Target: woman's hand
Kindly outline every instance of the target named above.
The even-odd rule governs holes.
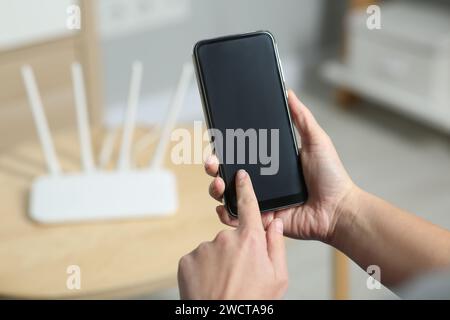
[[[203,242],[199,247],[189,254],[181,258],[179,263],[178,278],[181,299],[280,299],[287,289],[288,278],[282,220],[278,219],[272,220],[265,232],[261,219],[261,215],[249,176],[243,169],[237,173],[236,180],[237,203],[240,216],[240,225],[234,230],[221,231],[212,242]]]
[[[265,227],[269,226],[273,219],[279,218],[284,222],[284,235],[298,239],[315,239],[327,242],[333,237],[334,230],[342,212],[341,208],[347,200],[360,190],[353,183],[345,170],[329,137],[318,124],[309,110],[300,102],[291,89],[288,94],[288,100],[291,116],[301,137],[301,145],[300,156],[309,196],[307,202],[299,206],[274,212],[263,213],[263,223]],[[205,169],[208,174],[215,177],[209,188],[210,195],[218,201],[222,200],[225,187],[224,180],[217,176],[218,170],[218,158],[212,155],[205,163]],[[220,205],[216,209],[220,219],[225,224],[236,227],[240,224],[239,220],[230,216],[224,206]]]

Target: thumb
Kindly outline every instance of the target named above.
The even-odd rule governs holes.
[[[318,124],[309,109],[300,101],[292,90],[288,90],[288,103],[291,115],[295,125],[298,130],[301,137],[302,147],[308,148],[309,145],[316,144],[320,143],[323,138],[327,135]]]
[[[285,242],[283,234],[283,223],[281,219],[277,218],[270,223],[267,229],[266,235],[267,239],[267,243],[268,253],[270,259],[274,267],[276,274],[280,276],[287,276],[287,266],[286,257]]]

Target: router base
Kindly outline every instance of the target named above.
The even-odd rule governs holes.
[[[178,207],[177,198],[176,179],[172,172],[165,170],[160,169],[156,170],[138,170],[107,172],[99,172],[79,174],[69,174],[54,176],[41,176],[33,182],[30,195],[29,214],[34,221],[45,223],[58,223],[113,219],[123,219],[156,216],[165,216],[175,213]]]

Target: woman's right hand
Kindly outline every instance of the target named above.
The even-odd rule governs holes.
[[[309,110],[302,104],[293,91],[289,90],[288,95],[288,102],[291,116],[301,137],[301,145],[300,156],[309,196],[305,203],[296,207],[275,211],[263,213],[263,220],[264,226],[268,226],[273,219],[278,218],[282,219],[284,227],[284,234],[292,238],[301,239],[314,239],[329,243],[333,236],[335,227],[342,215],[346,212],[344,208],[359,191],[348,175],[342,164],[330,138],[318,124]],[[217,157],[212,156],[205,162],[205,171],[214,178],[209,187],[209,193],[215,199],[221,202],[225,188],[224,180],[217,176],[219,163]],[[239,225],[239,220],[229,215],[225,206],[221,205],[216,208],[220,220],[225,224],[235,227]]]

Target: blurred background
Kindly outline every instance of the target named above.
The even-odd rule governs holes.
[[[79,158],[77,146],[63,140],[77,128],[69,64],[75,60],[83,64],[89,112],[94,138],[94,150],[98,154],[105,132],[121,125],[127,101],[132,61],[143,61],[144,71],[137,118],[138,130],[145,132],[161,124],[184,64],[190,61],[193,45],[198,40],[223,35],[261,30],[271,30],[277,41],[288,86],[295,90],[333,140],[345,166],[356,183],[363,188],[439,225],[450,229],[450,6],[448,1],[286,0],[209,1],[205,0],[42,0],[0,0],[0,197],[2,201],[0,208],[0,295],[30,297],[96,296],[153,299],[178,298],[175,277],[177,259],[200,241],[195,227],[178,222],[177,217],[200,214],[181,204],[180,212],[168,222],[150,219],[122,222],[87,223],[58,226],[37,225],[26,217],[28,188],[33,178],[45,171],[20,71],[22,64],[30,64],[34,69],[51,130],[61,156],[76,162]],[[322,243],[291,240],[288,244],[290,281],[287,299],[319,299],[342,298],[362,299],[397,298],[389,289],[369,290],[366,285],[367,274]],[[192,80],[178,120],[178,126],[189,126],[196,120],[204,120],[196,83]],[[65,288],[66,267],[68,263],[80,264],[86,289],[73,292]],[[206,202],[204,213],[214,219],[214,206],[207,196],[207,177],[204,184],[193,187],[197,201]],[[380,5],[380,28],[370,29],[366,22],[373,12],[366,11],[370,4]],[[174,234],[184,226],[185,247],[178,249]],[[155,265],[163,272],[139,280],[146,268]],[[68,24],[78,11],[72,5],[80,7],[81,29]],[[176,176],[188,187],[191,182],[184,176]],[[46,273],[39,281],[30,276],[40,272]],[[211,235],[221,227],[211,222]],[[122,244],[119,248],[109,244],[115,241]],[[153,249],[153,259],[145,255]]]

